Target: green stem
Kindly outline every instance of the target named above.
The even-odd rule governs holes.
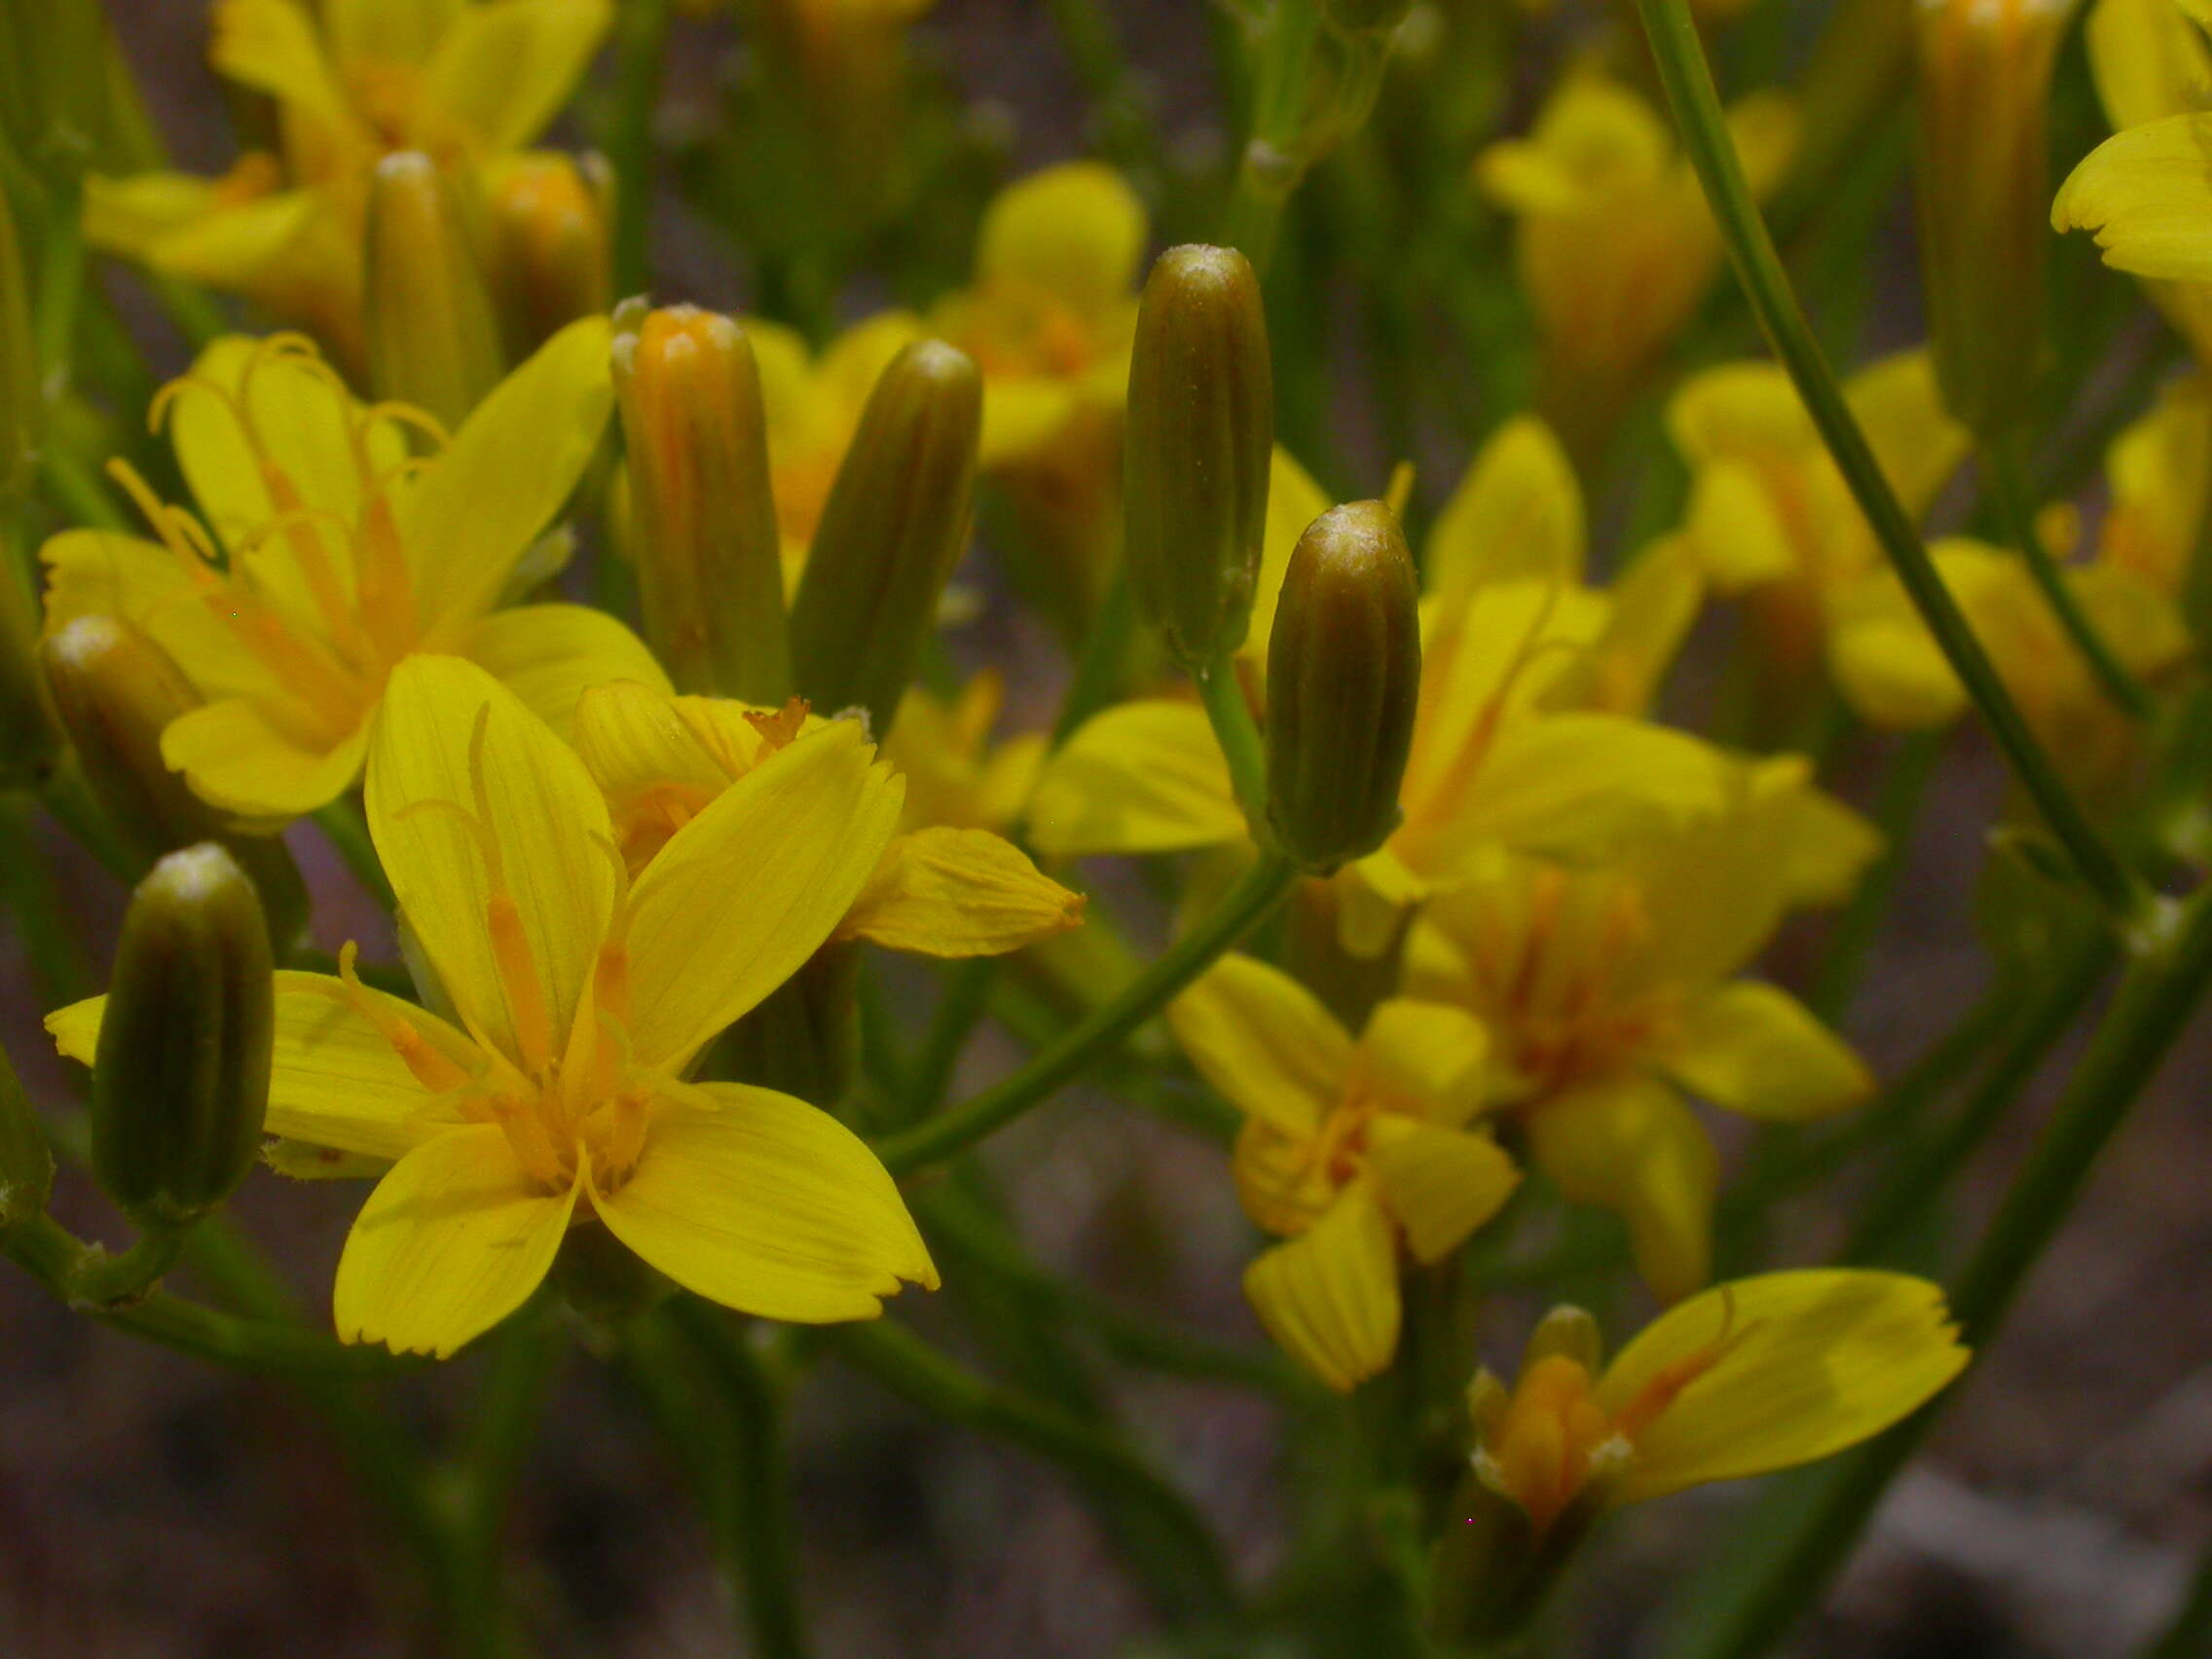
[[[39,469],[42,486],[66,519],[75,525],[122,533],[129,531],[129,521],[84,460],[62,445],[49,441],[39,452]]]
[[[65,396],[71,385],[77,316],[85,285],[86,249],[82,222],[83,156],[73,154],[52,159],[44,169],[47,196],[44,244],[40,253],[35,310],[37,341],[45,394],[50,407]]]
[[[1952,1287],[1949,1302],[1965,1343],[1985,1351],[2027,1274],[2070,1215],[2098,1159],[2212,984],[2212,903],[2199,899],[2164,949],[2139,956],[2040,1138]],[[1826,1478],[1815,1501],[1763,1571],[1751,1577],[1724,1616],[1686,1651],[1686,1659],[1756,1659],[1777,1644],[1815,1604],[1853,1546],[1892,1479],[1910,1458],[1940,1412],[1948,1394],[1846,1457]]]
[[[387,912],[397,910],[396,897],[383,868],[361,808],[351,799],[341,797],[316,810],[313,819],[359,886]]]
[[[529,1453],[560,1350],[553,1329],[541,1312],[530,1310],[498,1331],[489,1342],[490,1363],[458,1467],[453,1470],[453,1543],[444,1556],[439,1587],[448,1635],[458,1654],[489,1659],[519,1653],[523,1647],[504,1587],[501,1557],[503,1532],[515,1484]]]
[[[934,1119],[881,1140],[875,1149],[893,1174],[902,1174],[957,1154],[1041,1102],[1059,1087],[1117,1047],[1264,918],[1289,890],[1297,874],[1280,857],[1264,854],[1219,906],[1127,983],[1121,992],[1073,1026],[1004,1081]]]
[[[959,1366],[903,1325],[888,1318],[834,1327],[830,1338],[839,1355],[931,1416],[1019,1445],[1059,1467],[1080,1486],[1116,1495],[1148,1522],[1144,1533],[1124,1534],[1124,1547],[1169,1611],[1188,1617],[1226,1619],[1234,1612],[1236,1599],[1217,1540],[1188,1500],[1125,1446],[1072,1419],[1049,1405],[1000,1387]]]
[[[652,159],[652,123],[660,90],[673,0],[635,0],[622,8],[615,48],[614,106],[607,128],[605,146],[616,182],[612,252],[615,292],[625,296],[645,291],[648,285],[653,175]]]
[[[705,1357],[736,1424],[729,1478],[737,1509],[736,1545],[753,1651],[763,1659],[802,1659],[809,1647],[798,1595],[795,1533],[784,1425],[786,1387],[722,1309],[686,1296],[672,1306],[671,1313]]]
[[[2142,931],[2149,900],[2094,828],[2008,692],[1874,457],[1803,313],[1749,186],[1727,128],[1688,0],[1638,0],[1657,72],[1751,308],[1901,582],[1951,667],[1980,711],[2010,766],[2091,892],[2120,925],[2133,933]]]
[[[1985,448],[1981,461],[2007,534],[2021,553],[2036,583],[2062,627],[2113,702],[2133,719],[2148,719],[2156,714],[2156,704],[2148,691],[2122,664],[2086,615],[2065,573],[2044,541],[2035,522],[2036,504],[2015,443],[1995,443]]]
[[[1807,996],[1808,1007],[1831,1024],[1845,1013],[1892,904],[1911,831],[1945,747],[1942,733],[1915,733],[1900,745],[1873,802],[1872,817],[1883,837],[1882,853],[1862,878],[1852,900],[1837,919]]]
[[[1228,768],[1235,797],[1243,809],[1254,839],[1264,846],[1269,843],[1266,827],[1267,770],[1263,740],[1232,659],[1227,657],[1197,678],[1199,694]]]
[[[1242,151],[1225,221],[1223,241],[1244,252],[1255,269],[1264,273],[1274,248],[1284,208],[1307,169],[1301,151],[1309,67],[1322,21],[1318,0],[1272,0],[1261,44],[1252,133]]]
[[[66,1299],[71,1307],[91,1313],[135,1303],[148,1295],[181,1256],[185,1235],[185,1228],[157,1224],[144,1228],[137,1238],[121,1254],[111,1255],[97,1245],[83,1250],[67,1281]]]
[[[2140,1659],[2199,1659],[2212,1649],[2212,1552],[2207,1553],[2184,1601],[2167,1626],[2141,1650]]]

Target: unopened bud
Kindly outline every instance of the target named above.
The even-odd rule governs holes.
[[[791,649],[784,609],[781,554],[758,371],[751,342],[734,318],[686,306],[649,311],[628,303],[618,313],[612,362],[626,443],[633,556],[639,581],[645,638],[682,692],[737,698],[760,705],[780,705],[792,692]]]
[[[2041,365],[2044,252],[2050,196],[2046,176],[2047,105],[2055,53],[2074,0],[1920,0],[1919,216],[1923,274],[1933,353],[1944,401],[1953,416],[1984,440],[2006,433],[2021,419]]]
[[[37,340],[31,324],[27,284],[15,221],[5,192],[0,192],[0,497],[11,496],[23,487],[33,468],[43,429],[45,402]]]
[[[414,404],[455,429],[502,375],[502,353],[477,242],[455,181],[420,151],[388,154],[377,166],[370,188],[367,228],[365,314],[370,383],[377,397]]]
[[[1367,501],[1335,507],[1309,525],[1291,557],[1270,640],[1266,734],[1269,823],[1282,850],[1304,868],[1320,874],[1379,848],[1400,822],[1398,795],[1411,743],[1420,674],[1418,580],[1402,529],[1383,502]]]
[[[1186,669],[1200,672],[1241,646],[1248,629],[1263,542],[1273,436],[1272,382],[1264,309],[1256,276],[1244,254],[1234,249],[1185,244],[1161,254],[1147,280],[1138,314],[1129,374],[1124,486],[1127,577],[1140,608]]]
[[[193,793],[182,775],[170,769],[162,756],[162,736],[172,721],[202,706],[203,700],[170,656],[143,631],[117,617],[88,614],[66,624],[39,646],[45,681],[86,784],[121,846],[143,867],[172,850],[210,840],[223,842],[258,887],[277,938],[290,940],[304,921],[308,901],[297,868],[279,838],[237,832],[221,813]]]
[[[939,599],[969,539],[981,421],[981,381],[969,356],[940,340],[924,340],[904,348],[880,376],[839,469],[815,534],[793,611],[793,651],[799,691],[824,713],[863,707],[878,742],[887,733],[935,625]]]
[[[43,1213],[50,1196],[55,1164],[41,1125],[4,1051],[0,1050],[0,1232]]]
[[[205,843],[166,856],[138,886],[126,916],[95,1051],[91,1115],[92,1169],[109,1195],[140,1225],[183,1226],[222,1202],[254,1163],[268,1104],[274,1037],[274,973],[269,938],[254,886],[223,846]]]
[[[489,274],[496,311],[503,325],[509,358],[520,361],[574,318],[607,313],[612,303],[609,234],[611,182],[603,160],[593,155],[577,159],[561,152],[533,151],[514,158],[489,185]]]
[[[62,745],[37,658],[38,601],[14,568],[0,568],[0,789],[38,788],[52,772]]]

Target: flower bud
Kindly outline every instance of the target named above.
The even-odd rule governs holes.
[[[26,281],[16,225],[5,192],[0,192],[0,497],[11,497],[25,485],[34,466],[43,429],[45,402],[36,335],[32,329]]]
[[[560,152],[533,151],[514,158],[490,185],[488,267],[491,290],[511,361],[527,357],[562,327],[578,317],[606,313],[612,304],[609,233],[611,181],[604,162],[594,155],[578,159]]]
[[[61,738],[37,659],[38,605],[29,588],[14,569],[0,568],[0,789],[40,787],[51,773],[60,752]]]
[[[137,888],[127,912],[95,1051],[91,1109],[92,1166],[106,1192],[140,1225],[183,1226],[222,1202],[251,1167],[259,1145],[269,1095],[275,1022],[273,960],[263,911],[251,882],[223,846],[205,843],[165,856]]]
[[[612,360],[626,444],[634,561],[640,584],[645,633],[680,691],[779,706],[792,692],[791,650],[784,610],[781,557],[759,377],[751,342],[734,318],[686,306],[645,312],[628,303],[618,314]]]
[[[1147,280],[1138,314],[1129,374],[1124,486],[1127,576],[1141,610],[1185,668],[1198,672],[1238,648],[1248,629],[1262,549],[1273,437],[1272,369],[1259,281],[1244,254],[1234,249],[1185,244],[1161,254]]]
[[[289,940],[306,919],[307,896],[296,866],[279,838],[238,832],[218,811],[198,797],[162,757],[162,735],[170,722],[202,706],[203,700],[168,654],[142,631],[116,616],[87,615],[69,622],[38,647],[47,685],[83,777],[123,849],[139,865],[150,866],[164,853],[204,841],[222,841],[258,887],[276,937]]]
[[[1269,822],[1282,850],[1306,870],[1321,874],[1377,849],[1399,823],[1398,793],[1410,748],[1420,674],[1418,580],[1402,529],[1383,502],[1367,501],[1335,507],[1309,525],[1290,559],[1270,643],[1266,734]]]
[[[2044,249],[2050,194],[2046,176],[2047,102],[2056,50],[2074,0],[1920,0],[1919,216],[1923,274],[1933,351],[1941,391],[1951,414],[1984,440],[2003,434],[2022,417],[2041,364]]]
[[[0,1050],[0,1232],[44,1212],[51,1192],[55,1161],[38,1119],[4,1051]]]
[[[934,625],[940,597],[968,541],[981,426],[982,382],[971,357],[940,340],[923,340],[903,349],[879,377],[824,507],[792,612],[793,652],[799,692],[825,713],[863,708],[878,742],[888,732]]]
[[[499,338],[475,238],[454,180],[420,151],[387,154],[377,166],[370,188],[367,221],[365,315],[370,384],[377,397],[416,405],[455,429],[503,373]]]

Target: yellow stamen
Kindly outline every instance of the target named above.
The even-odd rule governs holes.
[[[406,1017],[394,1012],[388,1004],[373,996],[361,982],[356,972],[357,942],[350,940],[342,947],[338,961],[343,989],[331,993],[371,1024],[395,1051],[418,1082],[434,1095],[466,1087],[471,1081],[468,1073],[453,1058],[429,1043]]]

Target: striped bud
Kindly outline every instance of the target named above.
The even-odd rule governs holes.
[[[0,1051],[0,1232],[43,1213],[51,1193],[55,1163],[41,1125],[4,1051]]]
[[[1273,434],[1272,382],[1263,304],[1256,276],[1244,255],[1234,249],[1188,244],[1167,250],[1155,264],[1142,296],[1130,361],[1124,481],[1127,574],[1138,607],[1184,667],[1197,674],[1237,649],[1247,633],[1262,551]]]
[[[824,713],[864,708],[878,742],[886,735],[935,625],[940,597],[969,539],[981,424],[982,381],[969,356],[940,340],[910,344],[886,367],[874,387],[823,510],[792,613],[793,650],[799,691]]]
[[[1283,851],[1305,869],[1321,874],[1377,849],[1399,823],[1398,793],[1410,750],[1420,673],[1418,577],[1396,516],[1381,501],[1365,501],[1335,507],[1309,525],[1291,557],[1270,642],[1266,735],[1269,823]]]
[[[500,378],[504,362],[476,236],[455,181],[423,152],[403,151],[386,156],[377,166],[370,188],[367,224],[365,315],[370,385],[377,397],[419,406],[454,429]]]
[[[650,311],[627,302],[618,314],[611,358],[626,445],[633,556],[640,585],[645,634],[680,691],[779,706],[792,692],[791,652],[784,607],[782,566],[759,376],[751,342],[735,318],[686,306]]]
[[[164,857],[136,890],[127,912],[97,1042],[92,1090],[92,1164],[103,1188],[140,1226],[184,1226],[224,1201],[255,1161],[267,1108],[274,1038],[274,977],[269,936],[254,886],[222,845],[204,843]]]
[[[488,266],[492,295],[511,361],[527,357],[563,326],[578,317],[606,313],[612,304],[609,233],[611,181],[603,159],[593,156],[575,158],[560,152],[532,151],[512,159],[490,184]]]
[[[89,615],[72,620],[38,647],[46,682],[85,782],[122,848],[141,866],[150,866],[163,854],[204,841],[222,841],[258,887],[277,938],[289,940],[304,923],[308,906],[304,884],[280,838],[239,832],[219,811],[199,798],[162,757],[162,735],[170,722],[202,706],[203,700],[168,654],[141,630],[116,616]]]

